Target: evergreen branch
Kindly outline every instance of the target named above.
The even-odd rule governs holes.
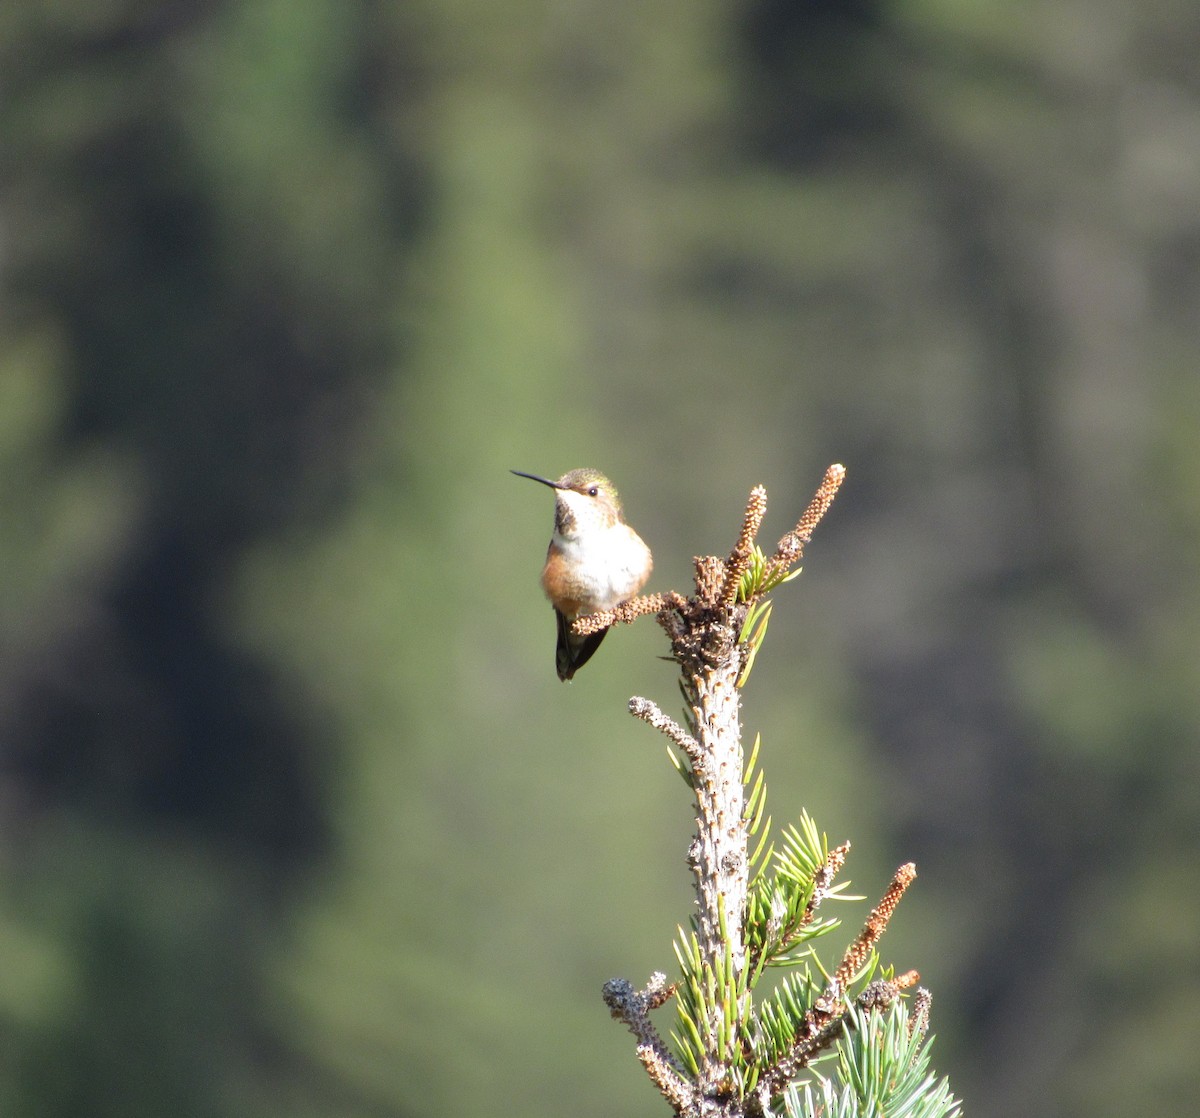
[[[841,1018],[845,1011],[844,992],[836,981],[831,980],[822,993],[803,1014],[798,1025],[794,1027],[784,1054],[773,1061],[760,1076],[759,1098],[773,1098],[820,1054],[835,1042],[841,1032]],[[781,1022],[796,1020],[792,1014],[801,1008],[801,1004],[797,998],[791,1005],[786,1005],[780,1015]]]
[[[775,1060],[772,1066],[761,1074],[758,1100],[776,1097],[802,1070],[809,1067],[837,1041],[846,1027],[854,1028],[861,1024],[861,1017],[855,1014],[886,1009],[898,1001],[901,991],[917,981],[915,972],[909,972],[897,980],[879,980],[868,985],[851,1004],[846,1001],[843,987],[836,978],[831,980],[803,1017],[785,1054]]]
[[[837,892],[832,880],[843,864],[850,847],[848,842],[828,852],[826,841],[805,811],[800,819],[800,830],[789,826],[782,834],[783,847],[774,852],[775,874],[768,879],[764,867],[752,881],[747,912],[747,942],[751,955],[751,964],[756,978],[765,965],[795,965],[808,956],[795,950],[836,927],[836,920],[814,925],[813,920],[822,901]]]
[[[798,523],[768,560],[754,541],[767,505],[761,486],[752,491],[735,547],[726,561],[710,555],[694,559],[696,595],[654,594],[576,621],[576,632],[587,633],[655,611],[670,640],[685,708],[678,723],[647,698],[630,699],[630,712],[668,737],[668,754],[693,794],[696,830],[687,850],[697,898],[689,929],[680,928],[674,944],[680,978],[669,987],[660,973],[639,993],[621,978],[605,985],[605,1002],[636,1036],[638,1059],[679,1118],[767,1118],[781,1099],[793,1118],[858,1118],[881,1113],[874,1101],[886,1098],[892,1118],[951,1118],[957,1104],[921,1070],[914,1076],[929,1020],[929,994],[919,990],[903,1030],[879,1022],[901,1019],[900,993],[919,981],[915,971],[875,978],[878,943],[916,871],[911,864],[902,865],[831,973],[815,954],[815,942],[839,924],[817,918],[824,901],[846,898],[836,879],[851,849],[848,841],[832,849],[807,812],[772,841],[758,736],[745,764],[741,741],[739,691],[763,642],[772,605],[763,595],[800,572],[791,570],[837,491],[845,470],[833,465]],[[820,1102],[808,1083],[803,1099],[791,1085],[797,1077],[837,1049],[844,1083],[835,1091],[822,1077]],[[677,1018],[667,1046],[648,1015],[673,996]],[[771,995],[756,1006],[754,991],[767,966],[790,967]],[[880,1095],[873,1083],[901,1084],[903,1091]]]
[[[788,1088],[783,1098],[785,1118],[860,1118],[865,1114],[894,1116],[898,1118],[957,1118],[961,1105],[952,1097],[947,1080],[936,1081],[929,1071],[929,1047],[903,1002],[897,999],[882,1012],[871,1012],[860,1006],[846,1012],[844,1038],[838,1046],[840,1090],[829,1077],[805,1084],[803,1093],[795,1087]]]

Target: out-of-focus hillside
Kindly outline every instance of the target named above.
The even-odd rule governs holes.
[[[921,868],[886,947],[934,989],[935,1062],[973,1115],[1188,1113],[1200,1082],[1195,1065],[1200,703],[1200,9],[1164,0],[1142,3],[621,3],[30,0],[0,14],[0,909],[3,1107],[28,1118],[441,1115],[654,1113],[659,1104],[598,998],[604,979],[670,967],[670,938],[689,910],[683,856],[690,821],[658,742],[623,710],[635,691],[670,706],[675,687],[652,622],[615,633],[570,688],[554,679],[552,618],[536,584],[552,517],[549,496],[507,474],[595,465],[612,476],[657,560],[651,589],[687,586],[693,554],[727,550],[751,485],[770,491],[766,540],[787,529],[830,462],[845,462],[849,478],[797,581],[783,589],[744,705],[747,729],[762,732],[776,820],[808,808],[834,839],[855,841],[849,875],[871,896],[902,860]]]

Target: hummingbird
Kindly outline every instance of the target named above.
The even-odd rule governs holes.
[[[571,633],[571,624],[577,617],[612,608],[634,596],[646,582],[652,570],[652,555],[646,544],[625,522],[619,495],[610,481],[596,469],[579,468],[553,480],[515,470],[511,472],[555,489],[555,523],[541,577],[542,588],[555,610],[557,622],[556,668],[561,681],[570,681],[578,669],[594,654],[608,630],[581,637]]]

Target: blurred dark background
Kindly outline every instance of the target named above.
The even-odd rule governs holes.
[[[554,679],[552,619],[535,582],[552,520],[549,497],[506,473],[598,466],[613,477],[657,561],[651,588],[688,587],[692,554],[728,550],[752,484],[769,488],[768,543],[792,524],[829,462],[845,462],[849,479],[777,611],[744,702],[747,731],[761,732],[776,821],[809,809],[834,841],[851,838],[854,886],[876,897],[899,862],[920,868],[884,952],[934,989],[935,1061],[974,1116],[1190,1114],[1198,1088],[1200,885],[1200,7],[1171,0],[1036,0],[1007,6],[895,0],[540,4],[518,0],[27,0],[0,13],[0,874],[0,1101],[25,1118],[440,1115],[660,1113],[663,1108],[598,998],[604,979],[670,967],[673,928],[687,916],[688,804],[653,735],[623,712],[632,692],[675,704],[663,639],[650,622],[616,634],[570,688]]]

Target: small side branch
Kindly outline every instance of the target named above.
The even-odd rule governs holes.
[[[781,1092],[817,1055],[836,1042],[841,1030],[841,1020],[846,1010],[843,991],[836,980],[832,980],[805,1016],[803,1024],[790,1051],[763,1076],[756,1097],[761,1115],[769,1113],[769,1101]]]
[[[646,1045],[640,1044],[634,1049],[637,1057],[658,1089],[677,1115],[687,1115],[695,1112],[697,1101],[697,1094],[691,1083],[679,1073],[659,1049]]]
[[[932,1003],[932,994],[927,988],[918,988],[914,996],[910,1015],[909,1024],[910,1035],[918,1034],[923,1038],[929,1029]]]
[[[834,977],[806,1016],[794,1046],[763,1078],[754,1099],[756,1112],[762,1115],[769,1114],[769,1102],[821,1054],[837,1042],[844,1029],[848,1006],[841,983]],[[885,1010],[899,997],[901,992],[920,980],[916,971],[909,971],[893,980],[878,980],[871,983],[854,999],[854,1004],[861,1010]]]
[[[572,624],[572,632],[578,636],[587,636],[608,628],[617,623],[630,624],[638,618],[647,614],[657,614],[669,610],[687,606],[687,599],[675,591],[635,597],[609,610],[605,610],[579,617]]]
[[[838,463],[827,468],[821,484],[795,527],[781,538],[774,554],[769,561],[769,567],[773,572],[784,573],[802,558],[805,545],[810,542],[815,529],[830,507],[845,477],[845,468]]]
[[[753,555],[755,541],[767,509],[767,495],[764,486],[758,485],[753,488],[750,494],[741,530],[734,548],[725,563],[724,579],[720,596],[720,605],[727,609],[733,606],[736,601],[743,576],[749,568]]]
[[[644,990],[636,991],[628,980],[619,978],[609,980],[602,989],[602,996],[613,1017],[625,1023],[637,1040],[636,1054],[655,1084],[677,1114],[685,1113],[694,1101],[695,1091],[659,1034],[649,1016],[649,1012],[664,1004],[674,993],[675,985],[668,984],[664,974],[655,971]]]
[[[844,988],[861,969],[885,931],[893,913],[904,893],[916,877],[916,868],[914,863],[906,863],[898,868],[888,889],[878,905],[871,912],[862,930],[847,950],[835,974],[835,978]]]
[[[851,844],[847,841],[830,851],[824,863],[814,876],[814,887],[812,895],[807,904],[801,922],[801,926],[807,926],[812,920],[821,904],[829,894],[837,874],[843,866],[851,848]]]
[[[627,1025],[640,1044],[657,1050],[665,1062],[678,1072],[682,1073],[662,1040],[649,1016],[650,1012],[666,1003],[676,990],[674,984],[669,984],[663,972],[654,972],[643,990],[634,990],[632,983],[623,978],[610,979],[602,988],[602,996],[613,1017]]]
[[[839,1037],[848,1005],[844,993],[867,960],[886,928],[895,909],[908,886],[916,877],[915,864],[907,863],[897,870],[884,896],[870,914],[862,930],[846,951],[840,965],[823,992],[805,1015],[791,1048],[763,1077],[763,1088],[758,1097],[768,1101]],[[893,980],[880,980],[870,983],[855,1000],[862,1009],[887,1008],[903,990],[915,985],[919,978],[917,971],[909,971]],[[842,848],[830,852],[830,858],[818,873],[819,880]]]
[[[705,758],[699,742],[681,726],[668,716],[653,702],[645,698],[635,696],[629,701],[628,708],[631,713],[661,732],[682,750],[695,770],[703,768]]]

